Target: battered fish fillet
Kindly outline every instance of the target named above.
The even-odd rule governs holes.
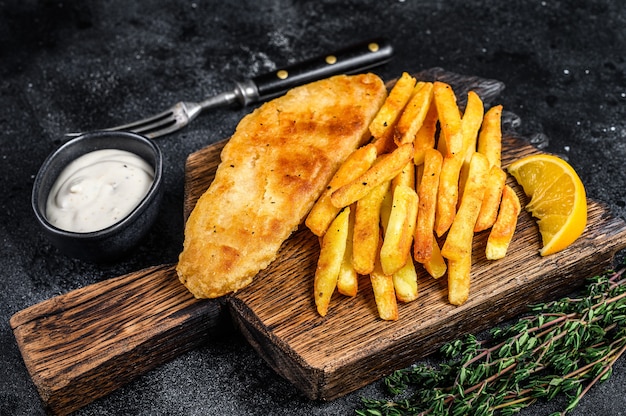
[[[283,96],[267,103],[243,118],[221,153],[221,161],[214,180],[207,191],[201,196],[186,223],[184,245],[177,267],[178,279],[198,298],[215,298],[240,289],[251,283],[255,275],[275,259],[282,244],[301,223],[343,160],[369,138],[368,126],[386,97],[385,86],[380,78],[372,74],[350,76],[341,75],[293,89]]]

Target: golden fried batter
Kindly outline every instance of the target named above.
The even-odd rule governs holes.
[[[215,298],[247,286],[258,272],[266,267],[275,259],[282,244],[303,220],[343,160],[369,137],[368,126],[386,97],[385,86],[380,78],[372,74],[350,76],[341,75],[292,89],[285,95],[267,103],[242,119],[233,135],[222,151],[221,161],[212,184],[198,201],[186,224],[184,247],[176,270],[180,280],[197,298]]]

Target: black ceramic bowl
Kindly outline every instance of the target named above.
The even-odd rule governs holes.
[[[99,131],[85,134],[67,142],[49,155],[42,165],[35,179],[32,196],[32,207],[36,217],[50,241],[61,251],[70,256],[93,262],[108,262],[119,258],[137,244],[150,228],[157,216],[163,193],[162,166],[162,156],[158,147],[150,140],[142,136],[128,132],[113,132]],[[81,233],[63,230],[51,224],[46,217],[46,204],[49,193],[61,171],[71,162],[84,154],[100,149],[117,149],[129,151],[141,157],[154,168],[154,180],[147,193],[141,201],[127,216],[111,226],[97,231]]]

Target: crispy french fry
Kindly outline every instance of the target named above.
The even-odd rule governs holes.
[[[396,297],[400,302],[410,302],[414,300],[418,297],[418,290],[417,273],[411,256],[408,256],[406,263],[403,267],[393,274],[393,280]]]
[[[467,98],[467,104],[461,121],[462,125],[461,127],[463,135],[464,150],[465,156],[461,170],[459,180],[459,199],[461,198],[466,180],[470,161],[477,148],[477,141],[480,128],[483,121],[484,111],[484,106],[482,101],[478,95],[473,91],[469,91]]]
[[[501,141],[502,137],[501,126],[502,105],[498,105],[490,108],[484,115],[483,125],[478,138],[477,151],[485,155],[491,164],[500,167],[501,165]]]
[[[362,174],[370,168],[376,159],[377,155],[375,145],[369,144],[354,151],[342,164],[334,175],[326,189],[314,205],[308,215],[305,222],[306,226],[317,236],[322,236],[326,231],[329,225],[339,212],[340,208],[335,207],[331,201],[331,196],[334,191]]]
[[[456,97],[450,85],[436,80],[433,85],[434,101],[437,107],[438,116],[446,147],[446,154],[443,156],[451,156],[463,151],[463,139],[461,127],[461,116],[456,101]]]
[[[492,227],[497,217],[503,190],[506,182],[506,172],[496,165],[492,165],[487,177],[486,183],[486,187],[480,211],[474,228],[474,232],[479,232]]]
[[[343,258],[338,276],[337,287],[338,292],[346,296],[355,297],[358,290],[358,275],[352,263],[353,247],[353,240],[355,220],[356,209],[351,208],[349,217],[348,232],[346,239],[346,244]]]
[[[370,274],[370,278],[374,295],[375,301],[380,318],[384,320],[397,320],[399,315],[398,310],[397,299],[395,293],[394,285],[392,276],[383,273],[380,261],[376,261],[376,265],[374,271]]]
[[[442,256],[450,260],[458,261],[471,254],[473,234],[476,221],[481,205],[485,190],[487,173],[489,169],[488,161],[485,156],[479,153],[474,153],[469,170],[469,176],[461,203],[459,209],[451,226],[441,251]]]
[[[339,273],[343,259],[347,241],[350,211],[350,207],[345,207],[332,222],[328,232],[323,237],[314,280],[314,297],[318,313],[322,316],[326,316],[332,295],[336,287]]]
[[[373,271],[375,262],[379,251],[380,227],[380,215],[382,202],[390,187],[390,182],[388,181],[376,186],[369,194],[357,201],[353,237],[352,265],[359,274],[367,275]]]
[[[486,250],[486,258],[489,260],[495,260],[505,257],[509,245],[514,234],[518,219],[519,214],[521,210],[521,205],[518,197],[513,189],[506,185],[502,193],[502,199],[500,205],[500,210],[496,221],[493,226],[487,241]]]
[[[431,101],[429,108],[421,127],[417,133],[414,142],[414,164],[418,166],[424,163],[424,154],[427,149],[435,148],[436,142],[436,136],[438,117],[437,108],[435,104]]]
[[[476,151],[479,131],[483,122],[484,112],[484,105],[478,94],[473,91],[468,91],[467,102],[461,122],[461,126],[463,137],[463,146],[466,153],[466,160],[469,162],[474,151]]]
[[[463,160],[459,152],[457,155],[447,156],[443,158],[439,181],[437,197],[435,223],[434,229],[438,237],[446,233],[454,221],[457,209],[457,204],[459,197],[459,175]]]
[[[432,237],[432,253],[430,258],[422,264],[424,268],[433,278],[437,279],[441,277],[446,273],[447,267],[445,260],[441,254],[439,246],[435,237],[433,233],[431,233]]]
[[[412,188],[402,185],[398,185],[393,192],[393,202],[380,253],[380,260],[383,273],[390,276],[405,265],[410,253],[410,249],[413,237],[418,206],[418,197],[416,192]]]
[[[430,259],[432,252],[432,238],[435,220],[435,216],[440,173],[443,161],[442,155],[435,149],[426,149],[423,167],[423,171],[418,189],[418,196],[419,204],[414,241],[414,257],[416,261],[423,263]]]
[[[331,195],[331,201],[334,206],[342,208],[349,205],[365,196],[375,187],[386,181],[389,181],[399,174],[406,165],[413,157],[413,144],[406,144],[399,147],[391,153],[381,156],[379,162],[378,160],[364,173],[348,183],[336,190]]]
[[[469,254],[465,254],[457,260],[448,260],[448,296],[449,302],[453,305],[459,306],[465,303],[469,297],[471,276],[471,251]]]
[[[404,72],[394,85],[382,106],[375,116],[369,126],[370,133],[374,138],[374,143],[379,150],[383,150],[388,149],[393,142],[394,134],[396,125],[401,114],[407,103],[411,98],[416,81],[410,74]]]
[[[469,297],[471,278],[472,251],[473,229],[478,216],[484,195],[489,164],[488,160],[480,154],[474,152],[469,165],[468,174],[459,209],[451,226],[441,251],[441,255],[448,259],[448,299],[451,304],[459,306],[465,303]]]
[[[414,93],[405,107],[396,125],[394,140],[397,145],[408,143],[413,143],[417,133],[421,127],[428,112],[432,99],[433,84],[429,82],[418,82],[414,89]]]

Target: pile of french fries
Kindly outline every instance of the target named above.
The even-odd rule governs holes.
[[[407,73],[403,73],[389,93],[383,105],[369,126],[372,140],[349,156],[335,174],[325,191],[314,205],[305,222],[308,228],[320,238],[321,249],[314,280],[314,296],[318,314],[326,316],[334,290],[349,297],[357,294],[359,276],[369,276],[379,316],[384,320],[398,320],[398,302],[410,302],[418,297],[418,269],[420,264],[432,278],[438,279],[447,273],[449,303],[461,306],[469,297],[474,233],[490,230],[484,254],[488,260],[497,260],[505,256],[514,233],[521,208],[517,195],[506,183],[507,175],[501,167],[501,106],[494,106],[485,112],[483,102],[475,92],[470,91],[462,115],[452,87],[444,82],[419,82]]]

